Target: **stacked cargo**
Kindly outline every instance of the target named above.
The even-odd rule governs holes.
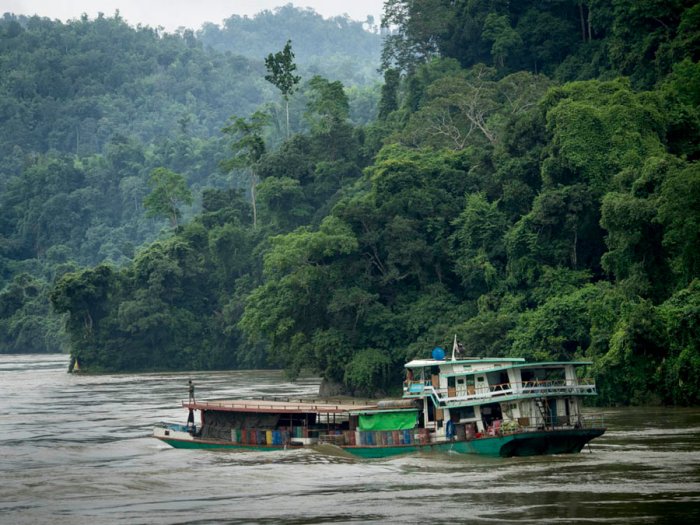
[[[414,430],[410,429],[404,430],[370,431],[359,431],[353,434],[356,444],[364,446],[390,446],[411,445],[415,444],[416,439],[420,439],[420,434],[413,435]],[[357,440],[357,436],[359,436],[359,443]]]
[[[231,440],[234,444],[247,445],[257,445],[282,446],[289,442],[290,436],[290,432],[285,430],[272,430],[250,429],[232,429],[231,434]]]

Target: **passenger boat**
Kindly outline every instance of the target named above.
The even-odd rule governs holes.
[[[591,362],[550,362],[528,363],[523,358],[461,358],[456,340],[451,359],[446,359],[442,348],[434,349],[431,358],[413,360],[405,364],[406,374],[402,398],[377,402],[258,400],[187,401],[182,404],[189,412],[189,425],[161,424],[154,429],[154,436],[176,448],[202,448],[270,450],[291,449],[328,444],[362,458],[378,458],[420,451],[437,451],[507,457],[580,452],[588,442],[606,431],[602,423],[585,419],[581,410],[581,398],[597,395],[593,380],[580,377],[577,372]],[[194,412],[200,412],[199,425],[194,424]]]

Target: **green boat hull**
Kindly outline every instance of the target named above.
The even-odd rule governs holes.
[[[157,438],[174,448],[183,449],[214,449],[237,450],[275,451],[276,450],[294,449],[305,448],[302,446],[262,445],[235,444],[228,442],[220,442],[197,440],[196,441],[188,440],[172,439],[160,437]]]
[[[578,429],[530,432],[480,438],[471,440],[404,446],[342,447],[346,451],[356,456],[364,458],[382,458],[419,451],[428,452],[432,451],[482,455],[496,457],[528,456],[579,453],[588,442],[604,433],[606,429],[600,428]]]
[[[579,453],[588,442],[604,433],[606,429],[600,428],[593,428],[589,429],[580,429],[541,431],[519,433],[455,442],[445,447],[443,449],[463,454],[475,454],[498,457],[528,456]]]
[[[418,452],[430,446],[410,445],[403,446],[342,446],[341,449],[355,456],[365,459],[374,459],[383,458],[406,454]]]
[[[351,455],[365,459],[377,459],[418,452],[428,452],[432,451],[482,455],[498,457],[529,456],[578,453],[588,442],[604,433],[605,428],[592,428],[528,432],[488,437],[463,441],[393,446],[340,446],[339,448]],[[175,448],[190,449],[216,449],[269,451],[305,448],[302,446],[259,445],[237,444],[226,442],[215,442],[199,440],[183,440],[158,437],[164,442]]]

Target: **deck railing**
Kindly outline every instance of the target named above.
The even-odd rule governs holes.
[[[492,385],[459,392],[452,387],[447,389],[434,387],[430,381],[408,381],[404,387],[404,397],[431,397],[439,403],[455,401],[473,400],[523,394],[539,396],[558,395],[596,395],[596,387],[593,379],[587,378],[572,380],[535,380],[516,383],[505,383]]]
[[[500,435],[524,432],[530,432],[540,430],[560,430],[574,428],[581,428],[585,429],[594,428],[604,428],[605,425],[603,416],[557,416],[533,419],[527,418],[531,423],[525,424],[521,424],[515,420],[503,423],[496,429],[492,426],[488,427],[486,434],[492,435],[499,432]]]
[[[262,411],[297,412],[310,411],[320,413],[344,413],[353,408],[359,408],[376,405],[376,401],[355,399],[332,400],[294,398],[284,397],[263,396],[255,399],[213,400],[196,402],[183,400],[181,403],[184,408],[196,404],[198,408],[227,411],[251,411],[258,410]]]

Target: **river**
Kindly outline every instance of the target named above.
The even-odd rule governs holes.
[[[603,415],[609,431],[578,455],[501,459],[441,454],[420,454],[381,460],[356,460],[309,450],[262,452],[177,450],[149,437],[153,424],[161,420],[184,422],[186,414],[179,402],[187,396],[187,379],[195,381],[198,399],[269,395],[314,396],[319,380],[310,377],[290,384],[280,372],[268,371],[102,375],[67,375],[68,359],[62,355],[0,355],[0,524],[164,524],[249,523],[278,524],[349,523],[697,523],[700,518],[700,409],[652,408],[588,409],[589,414]]]

